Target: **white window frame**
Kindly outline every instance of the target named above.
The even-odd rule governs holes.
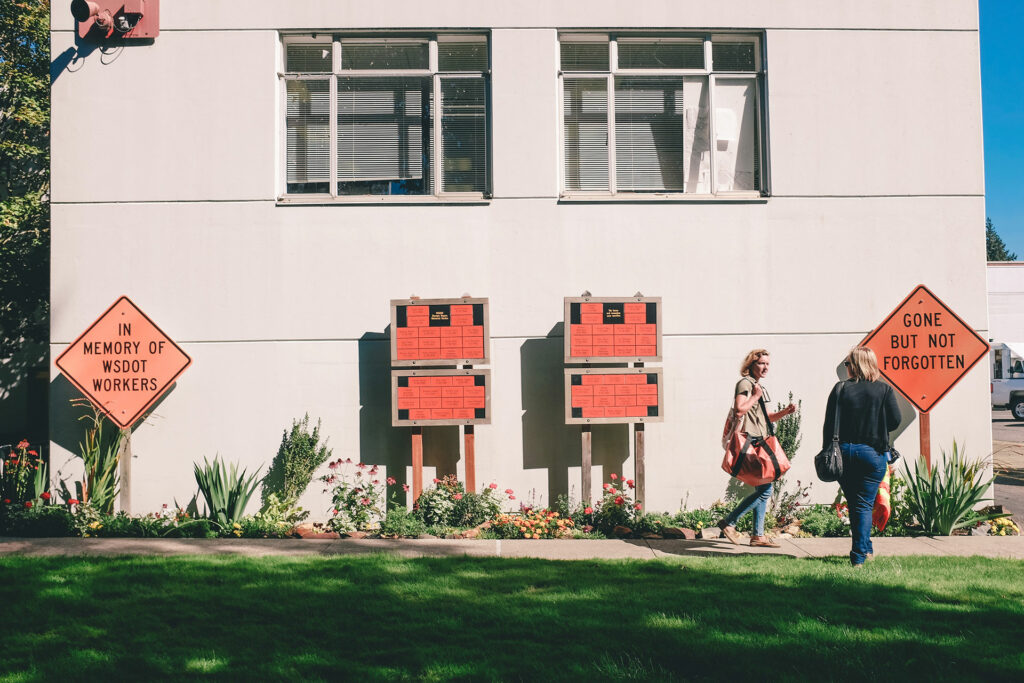
[[[733,200],[766,199],[770,194],[767,134],[768,124],[763,102],[766,76],[762,56],[763,37],[759,34],[743,33],[685,32],[671,34],[603,33],[566,31],[558,35],[560,56],[562,43],[609,43],[609,65],[606,71],[562,71],[560,61],[558,70],[559,164],[558,172],[561,200],[599,201],[604,200],[647,201],[677,200],[682,201]],[[616,76],[702,76],[708,79],[709,134],[711,142],[716,141],[714,97],[716,76],[726,80],[750,80],[754,82],[757,129],[760,191],[717,191],[716,143],[710,145],[710,194],[674,192],[638,192],[618,190],[616,173],[615,80]],[[570,190],[565,187],[565,118],[564,103],[565,79],[597,79],[605,76],[607,83],[608,170],[609,190]],[[620,69],[618,62],[618,42],[704,42],[704,69]],[[754,42],[755,71],[715,71],[711,48],[714,42]]]
[[[404,34],[377,33],[361,34],[326,32],[281,35],[278,68],[279,125],[278,146],[280,157],[278,161],[278,204],[319,204],[328,203],[351,204],[485,203],[491,199],[492,175],[491,93],[490,82],[490,37],[488,33],[475,32],[462,34],[457,32]],[[433,99],[431,110],[431,143],[430,170],[434,192],[415,195],[339,195],[338,190],[338,104],[337,100],[338,78],[354,77],[430,77]],[[481,78],[485,81],[485,192],[443,192],[443,146],[441,81],[458,78]],[[327,193],[287,193],[287,82],[291,80],[328,80],[330,85],[330,153],[330,178]],[[369,43],[428,43],[428,68],[421,69],[341,69],[341,41],[348,44]],[[481,71],[439,71],[438,42],[481,42],[488,47],[488,69]],[[288,72],[287,47],[292,44],[310,44],[329,43],[332,47],[332,68],[331,72],[297,74]]]

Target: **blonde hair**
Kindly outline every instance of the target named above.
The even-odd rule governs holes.
[[[875,353],[872,349],[863,346],[853,347],[846,359],[847,368],[851,378],[857,380],[876,381],[880,376],[880,372],[877,365],[877,358]]]
[[[751,368],[761,357],[770,355],[769,351],[765,349],[754,349],[749,352],[744,359],[740,369],[741,376],[747,376],[751,374]]]

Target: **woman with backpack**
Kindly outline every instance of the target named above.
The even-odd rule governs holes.
[[[768,372],[770,365],[770,353],[764,349],[754,349],[746,355],[740,369],[742,375],[735,388],[734,411],[736,418],[743,421],[738,430],[752,437],[766,438],[770,435],[769,422],[774,422],[796,411],[795,405],[791,403],[782,410],[774,413],[768,413],[765,401],[770,400],[760,382]],[[756,547],[780,547],[765,534],[765,519],[768,501],[771,495],[772,482],[755,487],[754,491],[736,506],[732,512],[718,524],[722,534],[733,543],[739,545],[740,535],[735,526],[738,520],[748,512],[754,511],[754,531],[749,544]]]
[[[897,429],[901,421],[900,409],[891,386],[881,381],[875,352],[868,347],[854,347],[843,362],[851,379],[837,383],[830,395],[827,403],[823,428],[823,451],[834,439],[837,411],[839,426],[838,434],[843,465],[839,483],[848,503],[852,541],[850,557],[852,566],[859,567],[874,554],[870,536],[874,503],[889,462],[889,431]]]

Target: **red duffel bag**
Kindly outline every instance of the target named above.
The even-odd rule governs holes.
[[[757,486],[775,481],[790,469],[791,464],[774,434],[765,438],[752,437],[742,432],[734,432],[730,440],[722,462],[722,470],[751,486]]]

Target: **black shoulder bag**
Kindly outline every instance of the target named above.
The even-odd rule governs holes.
[[[840,417],[840,398],[844,382],[839,382],[837,386],[834,419],[834,432],[832,442],[815,456],[814,461],[816,472],[819,479],[825,482],[833,482],[841,478],[843,474],[843,462],[839,439]]]

